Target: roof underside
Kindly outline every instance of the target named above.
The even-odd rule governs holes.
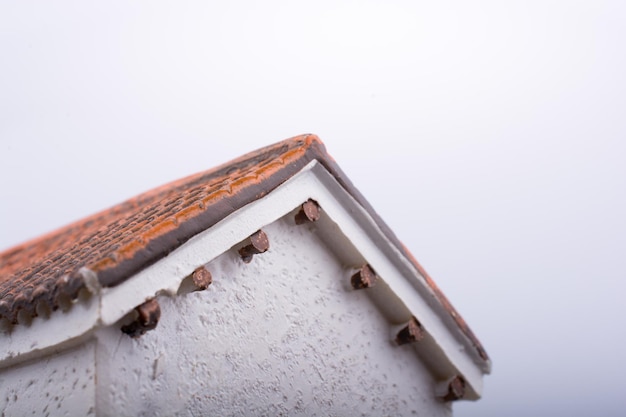
[[[423,276],[438,300],[473,344],[481,357],[487,362],[488,357],[479,341],[429,276],[345,176],[331,157],[327,154],[323,143],[314,135],[301,135],[252,152],[221,166],[162,186],[34,240],[23,243],[0,254],[0,317],[14,324],[18,324],[18,314],[34,317],[40,304],[52,310],[58,309],[62,298],[76,299],[80,291],[88,285],[84,270],[94,272],[100,286],[107,287],[118,285],[139,271],[159,260],[197,234],[210,227],[240,208],[263,197],[297,173],[311,161],[318,160],[337,180],[369,213],[392,243],[409,259]]]

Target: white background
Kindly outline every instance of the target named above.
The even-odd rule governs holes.
[[[626,164],[626,3],[618,1],[492,1],[460,2],[438,1],[195,2],[8,2],[0,2],[0,250],[105,208],[155,186],[213,166],[260,147],[302,133],[317,133],[346,173],[440,285],[486,347],[494,363],[493,374],[485,378],[484,398],[476,403],[456,403],[456,416],[623,416],[626,409],[624,390],[626,294]]]

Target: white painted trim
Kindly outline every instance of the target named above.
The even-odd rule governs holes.
[[[464,335],[444,307],[435,299],[435,295],[425,279],[413,265],[385,235],[368,212],[349,195],[330,173],[325,170],[320,164],[314,168],[315,175],[321,186],[311,188],[320,193],[309,196],[320,202],[326,214],[337,224],[348,239],[376,270],[393,292],[408,308],[414,316],[418,318],[429,337],[425,341],[432,340],[437,345],[436,350],[443,354],[460,375],[463,375],[470,388],[470,398],[479,398],[482,391],[482,374],[489,372],[489,363],[485,368],[477,365],[483,361],[478,355],[470,340]]]
[[[0,335],[4,342],[0,346],[0,369],[47,353],[56,348],[66,348],[82,341],[86,335],[99,325],[99,298],[92,296],[88,301],[76,301],[68,312],[57,310],[49,318],[35,317],[30,325],[18,325],[13,327],[9,334]]]
[[[444,361],[441,367],[463,375],[468,385],[470,399],[479,398],[482,388],[482,374],[489,372],[488,366],[480,359],[471,342],[460,330],[448,312],[436,300],[431,288],[413,265],[384,234],[373,219],[321,164],[314,160],[290,179],[266,196],[234,212],[210,228],[198,234],[164,258],[115,287],[101,289],[94,297],[99,297],[99,303],[92,302],[89,306],[76,305],[67,313],[54,312],[49,320],[36,319],[30,327],[16,326],[8,336],[8,342],[0,347],[0,367],[7,366],[22,357],[30,357],[42,351],[69,343],[101,326],[112,325],[146,300],[160,294],[175,295],[183,279],[199,266],[207,263],[243,240],[260,228],[277,220],[310,198],[317,200],[331,220],[336,223],[344,236],[376,270],[393,292],[394,298],[386,302],[397,303],[399,299],[422,324],[427,334],[423,342],[439,361]]]

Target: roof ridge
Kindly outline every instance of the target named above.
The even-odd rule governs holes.
[[[486,361],[490,360],[481,344],[464,321],[424,269],[354,186],[327,152],[323,143],[315,134],[303,134],[259,149],[205,171],[193,174],[147,191],[111,207],[0,253],[0,317],[16,325],[19,310],[31,318],[37,315],[37,306],[42,303],[47,309],[57,310],[62,297],[76,299],[80,290],[88,286],[83,272],[95,273],[97,284],[106,287],[118,285],[137,272],[162,258],[194,236],[240,208],[263,197],[297,173],[311,161],[317,160],[369,214],[380,229],[424,278],[434,297],[475,347],[480,357]]]
[[[0,255],[0,316],[16,324],[19,309],[34,317],[36,304],[42,302],[53,311],[59,307],[58,298],[63,293],[74,299],[85,285],[79,270],[85,268],[96,272],[102,286],[117,285],[138,270],[158,260],[193,236],[233,211],[271,191],[287,179],[312,159],[326,157],[324,144],[316,135],[306,134],[290,138],[245,154],[231,161],[212,168],[154,188],[99,212],[3,251]]]

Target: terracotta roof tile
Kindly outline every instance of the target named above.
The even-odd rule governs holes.
[[[255,151],[225,164],[154,189],[113,207],[40,237],[0,253],[0,317],[16,325],[19,311],[32,317],[37,315],[36,308],[39,303],[52,310],[58,309],[63,296],[76,299],[80,290],[86,287],[85,269],[95,272],[101,286],[116,286],[140,270],[162,258],[196,234],[213,225],[234,211],[264,196],[295,174],[312,160],[319,160],[357,201],[366,208],[393,243],[410,259],[426,278],[438,300],[448,311],[464,333],[471,339],[482,358],[487,360],[487,355],[479,342],[433,281],[344,175],[334,161],[326,152],[323,143],[314,135],[301,135]]]

